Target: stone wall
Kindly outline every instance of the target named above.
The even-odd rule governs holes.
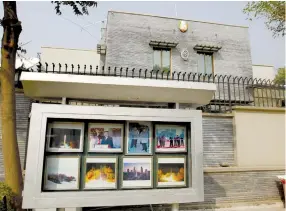
[[[232,166],[234,165],[234,149],[233,126],[233,117],[213,117],[203,116],[203,136],[204,158],[204,167],[216,167],[220,166],[220,163],[226,163]]]
[[[208,208],[223,207],[228,207],[236,203],[249,204],[270,203],[280,201],[282,200],[282,186],[279,182],[278,184],[276,175],[280,175],[286,173],[283,171],[231,171],[227,172],[214,172],[204,173],[204,181],[205,201],[201,203],[192,203],[180,204],[180,210],[193,210],[202,211]],[[149,206],[131,206],[129,207],[116,207],[105,209],[111,211],[144,211],[151,210]],[[170,211],[170,205],[153,205],[153,211]],[[86,208],[83,210],[88,210],[91,208]]]
[[[174,42],[178,43],[177,47],[172,49],[171,54],[171,71],[197,72],[198,62],[198,55],[193,48],[197,44],[218,45],[222,47],[217,53],[214,53],[214,73],[250,77],[252,76],[252,65],[251,54],[248,31],[247,27],[234,26],[219,24],[196,21],[187,21],[189,27],[187,32],[181,33],[178,28],[179,23],[179,19],[127,13],[115,12],[108,12],[106,43],[107,45],[106,62],[106,66],[117,67],[139,68],[152,70],[153,66],[153,48],[148,44],[152,40]],[[186,48],[190,52],[189,59],[185,62],[181,57],[181,51]]]

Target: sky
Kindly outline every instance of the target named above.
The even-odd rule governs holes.
[[[50,1],[42,2],[26,2],[22,1],[17,3],[18,17],[22,24],[23,29],[20,38],[20,43],[28,43],[24,46],[27,51],[26,57],[36,57],[41,50],[42,46],[70,48],[91,49],[96,49],[100,36],[101,21],[106,19],[109,10],[148,14],[161,16],[176,17],[188,20],[195,20],[213,22],[227,24],[248,26],[249,30],[250,42],[252,54],[252,64],[272,65],[277,68],[285,65],[285,39],[281,37],[275,38],[272,37],[272,32],[268,30],[264,24],[264,20],[262,19],[251,21],[246,20],[247,16],[242,11],[247,2],[239,1],[226,2],[219,1],[217,2],[213,1],[209,2],[205,1],[175,2],[168,1],[154,2],[149,1],[145,2],[141,1],[133,2],[128,1],[124,2],[115,1],[115,2],[110,1],[98,2],[98,7],[89,9],[89,16],[80,17],[73,15],[71,8],[63,8],[63,15],[59,16],[55,14],[54,5]],[[0,16],[3,17],[3,5],[0,3]],[[3,33],[2,26],[0,33]]]

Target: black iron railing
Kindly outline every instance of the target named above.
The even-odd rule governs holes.
[[[206,105],[197,108],[204,112],[219,113],[230,112],[233,106],[247,106],[270,107],[285,107],[285,85],[277,84],[274,81],[263,79],[243,77],[228,75],[208,74],[189,72],[164,71],[154,70],[117,67],[110,67],[98,66],[94,67],[90,65],[86,65],[80,66],[81,65],[53,64],[43,64],[39,63],[34,69],[25,70],[25,71],[36,72],[60,74],[86,75],[95,76],[123,77],[162,80],[170,80],[195,82],[214,83],[217,85],[217,90],[214,95],[212,100]],[[189,106],[184,104],[183,107],[187,108]]]

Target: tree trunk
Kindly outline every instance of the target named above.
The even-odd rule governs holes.
[[[2,55],[1,62],[0,78],[1,84],[1,97],[2,103],[1,107],[2,125],[2,149],[4,160],[5,180],[6,184],[12,188],[13,192],[17,194],[21,198],[23,186],[22,175],[16,132],[16,112],[14,79],[15,77],[15,64],[16,54],[18,46],[18,41],[22,28],[17,16],[16,2],[4,1],[3,4],[4,12],[4,16],[1,22],[3,28],[3,32],[1,54]],[[17,205],[20,206],[22,202],[17,201]],[[18,209],[21,207],[17,207]]]

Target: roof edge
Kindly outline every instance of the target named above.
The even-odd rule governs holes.
[[[218,25],[229,26],[233,27],[246,28],[250,28],[247,26],[237,25],[231,24],[227,24],[211,22],[205,21],[192,20],[181,18],[170,17],[164,16],[155,15],[139,13],[128,12],[112,10],[110,10],[109,9],[108,14],[113,12],[114,13],[119,13],[133,15],[137,15],[153,17],[162,18],[173,19],[178,20],[182,20],[194,22],[204,23]]]
[[[92,50],[94,49],[82,49],[78,48],[80,49],[73,48],[69,48],[59,47],[45,46],[41,46],[41,50],[42,48],[55,49],[70,50],[85,51],[90,51],[97,52],[97,50],[96,49]]]
[[[259,64],[252,64],[252,66],[256,66],[269,67],[275,67],[273,65],[269,65]]]

